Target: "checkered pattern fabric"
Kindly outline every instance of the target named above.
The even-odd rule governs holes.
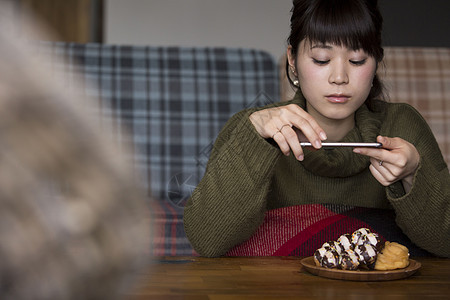
[[[439,144],[441,150],[448,165],[450,165],[450,48],[422,48],[392,47],[385,49],[385,69],[381,68],[378,73],[385,83],[391,102],[402,102],[409,103],[417,109],[427,121],[431,128]]]
[[[157,200],[151,203],[155,225],[153,252],[158,255],[191,255],[193,251],[185,235],[182,222],[183,206],[202,176],[215,138],[224,124],[235,113],[250,106],[262,106],[279,100],[278,66],[271,56],[264,52],[250,49],[161,47],[60,43],[43,43],[39,52],[49,57],[64,56],[67,61],[62,64],[55,60],[52,66],[57,73],[61,73],[69,86],[74,73],[81,73],[87,95],[100,101],[98,107],[103,118],[114,121],[112,136],[120,142],[131,143],[134,148],[132,160],[142,178],[144,188]]]
[[[384,63],[380,65],[378,72],[386,87],[391,102],[399,102],[408,103],[415,107],[422,115],[430,126],[439,144],[442,153],[448,165],[450,165],[450,48],[425,48],[403,47],[386,47]],[[281,99],[286,100],[290,99],[294,96],[294,91],[287,81],[284,69],[285,65],[285,56],[280,59],[281,93]]]

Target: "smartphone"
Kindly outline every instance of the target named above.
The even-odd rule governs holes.
[[[322,142],[322,147],[354,147],[352,148],[359,147],[367,147],[378,148],[382,147],[382,143],[370,143],[350,142],[346,142],[348,143],[340,142]],[[307,142],[301,142],[300,145],[306,147],[312,146],[311,143]]]

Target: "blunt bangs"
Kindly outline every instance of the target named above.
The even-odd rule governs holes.
[[[353,50],[361,49],[375,58],[378,62],[382,60],[383,56],[383,51],[381,47],[376,47],[381,44],[381,35],[380,37],[381,28],[377,28],[377,24],[374,24],[373,16],[371,16],[365,8],[361,6],[361,1],[335,0],[323,0],[321,1],[316,1],[316,5],[312,5],[309,12],[305,13],[304,18],[310,18],[309,22],[303,22],[305,26],[301,29],[302,33],[301,35],[312,43],[319,43],[324,44],[328,43],[346,47]]]

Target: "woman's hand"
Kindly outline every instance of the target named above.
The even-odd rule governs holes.
[[[297,105],[290,104],[285,106],[270,108],[255,112],[250,115],[250,120],[259,134],[264,138],[272,138],[278,145],[281,151],[287,156],[292,151],[297,159],[301,161],[304,157],[302,148],[300,145],[300,137],[303,137],[308,141],[317,149],[321,148],[321,140],[326,140],[326,136],[325,132],[318,124],[313,117]]]
[[[369,168],[374,177],[384,186],[387,186],[401,179],[405,190],[408,194],[412,186],[415,172],[419,164],[420,156],[414,145],[400,138],[393,138],[378,136],[376,140],[384,145],[381,149],[371,148],[355,148],[353,151],[370,157],[371,164]]]

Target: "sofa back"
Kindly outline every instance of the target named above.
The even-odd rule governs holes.
[[[168,200],[176,204],[185,199],[191,189],[202,177],[214,139],[227,120],[235,113],[247,107],[264,105],[279,100],[278,72],[276,63],[271,56],[262,51],[244,49],[132,46],[62,43],[43,43],[42,52],[51,57],[57,54],[67,58],[64,66],[52,66],[70,81],[71,73],[80,72],[88,96],[99,99],[100,111],[103,117],[113,120],[115,125],[113,136],[121,141],[130,142],[135,149],[133,161],[141,176],[144,186],[152,195],[161,200]],[[124,141],[128,137],[125,132],[129,133],[130,141]]]
[[[195,254],[185,234],[183,224],[183,206],[203,175],[214,140],[226,121],[235,113],[247,107],[260,106],[279,101],[279,80],[277,62],[266,52],[248,49],[133,46],[94,44],[42,43],[39,48],[40,54],[48,56],[56,73],[63,77],[69,88],[76,78],[75,74],[79,73],[87,96],[100,101],[93,106],[100,114],[102,120],[113,121],[110,134],[119,144],[125,143],[134,149],[130,159],[141,177],[142,185],[154,201],[150,203],[153,224],[152,251],[153,255],[190,255]],[[67,58],[63,64],[53,58],[60,56]]]

